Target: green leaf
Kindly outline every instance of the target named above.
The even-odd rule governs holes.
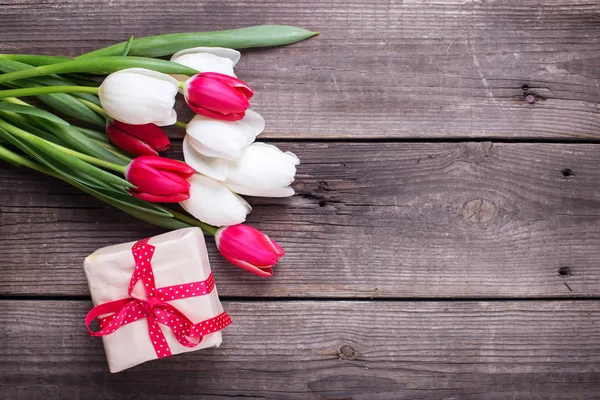
[[[47,94],[36,96],[49,106],[64,114],[98,126],[104,126],[105,120],[87,107],[79,102],[74,96],[80,97],[92,102],[100,104],[97,96],[86,93],[80,93],[73,95],[63,93]],[[21,80],[14,82],[14,86],[21,87],[60,86],[71,86],[75,85],[73,82],[63,77],[55,76],[44,76],[25,80]],[[5,72],[13,72],[25,70],[33,68],[30,65],[10,59],[4,59],[0,58],[0,71]]]
[[[43,94],[37,96],[40,100],[50,107],[64,114],[91,124],[102,127],[105,125],[105,119],[100,116],[78,101],[73,95],[64,93],[57,93],[53,94]]]
[[[130,162],[118,157],[95,141],[90,138],[74,126],[61,126],[51,123],[47,124],[43,127],[62,140],[69,148],[100,159],[120,165],[126,165]],[[38,127],[40,127],[39,122],[36,120]]]
[[[127,56],[131,48],[133,40],[134,40],[134,36],[132,35],[127,42],[123,51],[122,54],[119,55],[123,56]]]
[[[169,74],[195,75],[198,71],[180,64],[164,60],[158,59],[139,57],[129,57],[112,56],[89,59],[76,59],[55,64],[48,65],[7,73],[0,76],[0,82],[8,82],[23,79],[55,74],[70,73],[85,73],[108,74],[124,69],[131,68],[144,68]]]
[[[28,147],[33,147],[39,151],[45,156],[49,157],[59,162],[73,171],[79,176],[88,176],[101,181],[102,183],[120,188],[125,187],[136,187],[126,180],[113,174],[88,163],[53,146],[47,143],[41,139],[20,129],[0,120],[0,126],[6,130],[11,134],[19,137],[26,136],[27,140],[20,140],[26,142]],[[49,162],[48,166],[53,168],[53,164]]]
[[[173,216],[167,209],[161,206],[140,200],[126,193],[121,193],[99,189],[92,189],[95,193],[96,197],[115,205],[119,203],[119,208],[124,207],[135,210],[139,212],[148,213],[154,215],[172,218]]]
[[[21,105],[4,102],[0,102],[0,110],[12,112],[20,114],[32,115],[46,120],[52,121],[60,125],[69,125],[69,123],[49,112],[35,107]]]
[[[70,60],[70,57],[54,56],[39,55],[17,54],[0,54],[0,59],[5,59],[12,60],[27,64],[31,66],[38,66],[50,64],[58,63]]]
[[[106,143],[110,143],[110,142],[108,138],[105,133],[97,130],[77,126],[73,126],[89,138],[92,139]]]
[[[261,25],[243,28],[208,32],[182,33],[168,34],[141,38],[133,40],[128,54],[132,56],[159,57],[170,55],[184,49],[202,46],[209,47],[223,47],[239,49],[285,45],[301,41],[318,34],[302,28],[284,25]],[[120,55],[127,46],[126,41],[82,55],[78,59],[112,56]]]
[[[38,144],[25,141],[12,135],[7,131],[0,127],[0,137],[11,144],[49,168],[59,175],[64,176],[88,186],[97,186],[95,187],[111,190],[115,190],[108,185],[102,182],[84,175],[66,165],[61,161],[56,159],[45,152],[45,149]]]
[[[65,145],[62,141],[50,133],[38,128],[31,125],[21,115],[5,112],[0,112],[0,117],[13,125],[18,127],[23,130],[30,133],[42,138],[46,140],[60,145]]]

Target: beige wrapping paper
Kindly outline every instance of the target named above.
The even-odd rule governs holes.
[[[204,236],[199,228],[186,228],[156,236],[151,238],[148,243],[156,247],[151,262],[157,288],[206,280],[211,273]],[[131,242],[99,249],[85,259],[84,266],[94,306],[128,297],[128,287],[135,265],[131,249],[136,242]],[[115,332],[103,337],[103,341],[110,372],[114,373],[158,357],[149,338],[146,318],[136,321],[122,326]],[[206,295],[175,300],[168,302],[187,316],[194,324],[221,314],[223,310],[215,287],[211,293]],[[187,348],[178,343],[171,330],[159,323],[173,355],[211,347],[218,347],[222,341],[221,331],[204,336],[200,344],[193,348]],[[136,297],[145,297],[145,292],[139,281],[132,294]]]

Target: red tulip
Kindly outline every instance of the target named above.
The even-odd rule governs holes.
[[[211,118],[229,121],[236,121],[242,119],[249,106],[249,100],[253,95],[252,89],[244,82],[236,78],[223,74],[211,72],[206,72],[193,76],[185,82],[184,89],[184,93],[187,104],[195,113]]]
[[[156,156],[141,156],[132,160],[125,172],[126,179],[137,187],[136,189],[131,189],[130,192],[133,196],[145,201],[156,202],[179,202],[190,198],[190,184],[185,180],[194,174],[193,168],[183,162],[162,157]]]
[[[283,249],[274,241],[265,234],[256,229],[244,224],[239,224],[220,228],[216,233],[215,238],[218,249],[224,257],[233,264],[262,277],[270,277],[273,273],[272,268],[285,253]]]
[[[106,126],[106,134],[111,142],[123,150],[134,155],[158,155],[158,152],[167,150],[170,146],[170,140],[161,128],[152,123],[141,125],[134,125],[125,123],[115,120]]]

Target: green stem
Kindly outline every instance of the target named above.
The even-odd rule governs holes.
[[[167,209],[176,219],[196,227],[200,227],[203,231],[213,236],[214,236],[219,228],[202,222],[194,218],[178,212],[171,209]]]
[[[110,117],[108,115],[103,109],[103,108],[89,101],[79,98],[77,98],[77,100],[92,110],[106,119]]]
[[[90,164],[110,170],[117,172],[123,175],[125,175],[126,166],[116,164],[100,159],[81,153],[59,145],[38,137],[19,128],[4,121],[0,120],[0,127],[13,134],[27,141],[36,141],[45,145],[52,146],[65,153],[73,156],[89,163]]]
[[[5,90],[0,90],[0,98],[13,97],[36,96],[45,94],[62,93],[85,93],[98,94],[98,88],[94,87],[80,86],[42,86],[40,87],[31,87],[15,89]]]
[[[187,128],[187,123],[180,121],[176,121],[174,125],[175,126],[185,129]]]

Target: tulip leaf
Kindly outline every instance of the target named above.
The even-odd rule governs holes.
[[[47,111],[34,107],[15,104],[0,101],[0,111],[7,111],[19,114],[33,115],[33,116],[54,122],[60,125],[69,125],[69,123],[62,119]]]
[[[195,47],[222,47],[240,49],[259,47],[269,47],[290,44],[307,39],[318,34],[299,27],[284,25],[260,25],[236,29],[207,32],[185,33],[177,33],[146,37],[133,40],[128,55],[148,57],[160,57],[170,55],[182,50]],[[81,55],[79,59],[121,55],[128,42],[122,42],[117,44]]]
[[[134,38],[133,34],[126,43],[125,46],[125,47],[121,55],[122,56],[127,56],[131,48]]]
[[[19,139],[19,141],[25,143],[24,146],[35,149],[45,157],[43,161],[49,167],[54,168],[53,163],[47,159],[47,157],[58,162],[67,167],[78,177],[90,177],[99,180],[104,184],[118,188],[129,187],[136,187],[126,180],[86,162],[57,148],[34,135],[28,133],[12,125],[6,123],[0,120],[0,126],[6,130],[13,136],[29,135],[27,141]],[[33,157],[35,154],[29,154]]]
[[[38,95],[37,97],[49,106],[67,115],[98,126],[104,126],[105,120],[87,107],[79,102],[74,96],[82,98],[95,103],[99,103],[98,97],[87,93],[79,93],[74,95],[63,93]],[[59,86],[71,86],[75,85],[73,82],[63,77],[55,76],[44,76],[36,78],[17,81],[13,86],[22,87]],[[10,59],[6,59],[0,58],[0,71],[7,73],[32,69],[31,65]]]
[[[180,64],[164,60],[143,57],[117,56],[112,56],[108,57],[104,57],[85,59],[75,59],[55,64],[46,65],[38,67],[7,73],[0,75],[0,82],[8,82],[28,78],[32,78],[54,74],[75,73],[109,74],[123,69],[132,68],[144,68],[168,74],[174,74],[193,75],[198,73],[198,71]]]
[[[110,143],[108,138],[105,133],[97,130],[76,126],[74,127],[81,132],[89,138],[92,139],[106,143]]]
[[[53,94],[45,94],[37,96],[40,100],[50,107],[64,114],[94,125],[103,127],[105,124],[105,119],[103,118],[75,99],[73,95],[64,93],[57,93]]]
[[[0,128],[0,138],[4,139],[9,143],[20,149],[27,154],[52,170],[60,176],[63,176],[88,186],[95,186],[110,190],[114,190],[110,186],[90,177],[83,175],[72,169],[60,161],[46,154],[44,148],[40,148],[39,144],[35,144],[31,142],[27,142],[10,134],[9,132],[2,128]]]
[[[90,189],[95,192],[94,196],[114,205],[119,204],[119,209],[122,206],[127,208],[154,215],[172,218],[173,216],[167,209],[161,206],[140,200],[126,193],[115,192],[98,188]]]
[[[69,148],[100,159],[120,165],[127,165],[130,160],[124,160],[120,157],[118,157],[101,145],[87,136],[74,126],[61,126],[51,123],[45,125],[45,128],[63,141]]]
[[[43,139],[60,145],[65,145],[62,141],[53,135],[28,123],[21,115],[4,112],[0,112],[0,117],[6,121],[20,128],[25,131],[35,135]]]
[[[5,59],[12,60],[27,64],[31,66],[38,66],[58,63],[70,60],[70,57],[54,56],[40,55],[18,54],[0,54],[0,60]]]

